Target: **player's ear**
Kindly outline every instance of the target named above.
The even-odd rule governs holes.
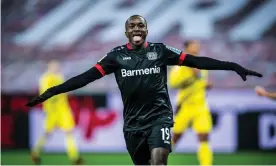
[[[127,38],[128,40],[129,38],[129,33],[127,32],[125,32],[125,34]]]

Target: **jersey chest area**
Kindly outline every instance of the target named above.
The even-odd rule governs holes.
[[[147,75],[158,74],[162,73],[163,66],[163,60],[161,55],[154,51],[149,51],[147,52],[138,54],[134,53],[120,54],[117,58],[117,63],[118,61],[120,67],[118,72],[122,77],[131,76]]]

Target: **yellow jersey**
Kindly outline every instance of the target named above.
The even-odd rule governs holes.
[[[71,111],[69,105],[68,101],[68,97],[66,93],[64,93],[52,97],[44,102],[43,103],[42,105],[45,112],[48,113],[60,111]],[[39,90],[40,94],[41,94],[51,87],[58,85],[64,82],[64,79],[62,75],[61,74],[57,74],[47,72],[43,74],[39,81]]]
[[[173,88],[177,88],[178,89],[177,98],[177,105],[188,104],[206,105],[207,104],[206,99],[206,88],[208,81],[208,71],[204,70],[200,70],[200,72],[199,76],[195,76],[192,68],[187,67],[183,66],[173,66],[169,74],[168,81],[169,86]]]

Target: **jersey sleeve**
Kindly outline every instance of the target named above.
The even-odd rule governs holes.
[[[102,76],[110,74],[114,72],[118,69],[119,66],[116,60],[116,55],[112,52],[111,52],[107,54],[100,60],[99,60],[95,66],[100,72],[102,75]]]
[[[168,45],[163,45],[163,49],[164,55],[166,58],[166,64],[169,65],[181,65],[183,62],[186,56],[186,54],[180,50],[173,47],[167,46]]]

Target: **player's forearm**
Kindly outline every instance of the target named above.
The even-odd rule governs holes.
[[[265,96],[271,99],[276,100],[276,91],[275,93],[269,92],[267,92]]]
[[[232,62],[222,61],[207,57],[200,57],[194,56],[187,54],[185,59],[182,64],[184,66],[192,67],[200,69],[213,70],[236,70],[234,69],[240,65],[237,64]]]
[[[83,73],[68,80],[62,84],[55,86],[47,90],[47,91],[52,93],[52,95],[56,95],[58,94],[67,92],[78,89],[85,86],[91,82],[92,82],[102,77],[102,75],[98,70],[98,69],[94,67]]]

